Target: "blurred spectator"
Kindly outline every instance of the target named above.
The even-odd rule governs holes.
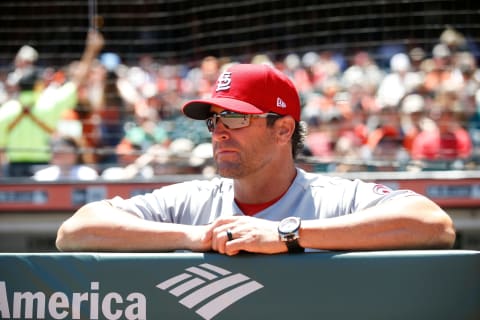
[[[192,154],[195,144],[192,140],[187,138],[181,137],[171,141],[168,147],[168,160],[162,163],[157,163],[155,167],[155,175],[176,174],[189,174],[198,173],[195,168],[191,166],[189,160]]]
[[[349,104],[354,112],[360,112],[366,114],[373,112],[376,112],[381,108],[376,98],[377,89],[384,76],[384,72],[378,67],[367,52],[362,51],[354,55],[353,62],[344,72],[341,76],[341,84],[343,89],[344,87],[349,98]]]
[[[473,154],[474,158],[477,162],[480,160],[480,89],[478,89],[476,95],[476,109],[473,115],[469,118],[468,123],[468,131],[472,140],[472,142],[474,146],[474,150],[477,151]]]
[[[439,39],[440,43],[446,45],[451,53],[455,54],[466,49],[466,40],[463,34],[451,26],[447,26],[443,32],[440,35]]]
[[[16,55],[14,59],[14,70],[8,74],[7,79],[7,85],[15,92],[19,87],[20,81],[27,79],[27,78],[38,75],[39,71],[36,65],[38,58],[38,53],[36,49],[28,45],[23,45],[19,50]],[[34,86],[40,84],[39,82],[34,84]],[[33,78],[33,80],[40,80],[37,78]]]
[[[334,148],[337,136],[338,124],[338,120],[335,118],[329,121],[323,121],[317,118],[311,118],[308,124],[308,134],[305,139],[305,146],[307,154],[310,154],[315,157],[320,161],[324,162],[335,161],[334,152]]]
[[[307,52],[301,58],[295,54],[291,54],[286,57],[285,62],[287,69],[288,74],[293,81],[299,92],[301,96],[306,95],[312,93],[313,89],[313,80],[312,67],[318,60],[318,54],[311,52]]]
[[[451,78],[452,74],[452,62],[450,49],[445,45],[440,43],[436,45],[432,50],[433,59],[425,59],[421,66],[422,70],[425,74],[423,85],[423,90],[425,90],[427,94],[431,94],[434,95],[436,90],[441,87]]]
[[[150,119],[147,117],[143,117],[134,122],[130,122],[125,125],[125,134],[122,140],[125,140],[129,142],[134,145],[139,146],[140,151],[145,151],[153,145],[158,144],[164,144],[168,142],[168,138],[167,131],[161,126],[159,122],[159,118],[154,118]]]
[[[302,119],[308,123],[314,125],[320,122],[328,121],[332,116],[327,112],[322,112],[321,105],[322,97],[320,93],[309,93],[304,95],[305,104],[302,110],[301,115]]]
[[[296,86],[298,86],[298,85],[294,78],[295,76],[295,72],[296,72],[301,69],[301,61],[299,55],[295,53],[288,53],[284,58],[282,62],[282,71],[289,77],[293,80]],[[299,89],[301,88],[296,87]]]
[[[472,154],[472,142],[468,133],[461,125],[459,118],[459,114],[458,110],[441,107],[436,107],[433,111],[432,119],[436,122],[436,127],[423,131],[417,135],[413,142],[411,154],[412,158],[416,160],[445,160],[452,161],[458,159],[467,159]]]
[[[424,75],[421,69],[421,65],[426,56],[426,54],[423,48],[419,47],[413,47],[408,53],[409,58],[411,63],[411,71],[413,72],[417,72],[421,73],[421,77],[425,76]]]
[[[401,101],[400,118],[402,131],[404,135],[403,147],[410,153],[411,153],[413,142],[420,132],[424,130],[429,130],[435,126],[432,120],[427,116],[428,113],[425,98],[418,94],[409,94]]]
[[[112,53],[108,53],[106,57],[104,53],[100,57],[101,62],[95,61],[92,65],[88,79],[80,89],[79,104],[75,111],[79,118],[83,124],[82,131],[83,133],[82,142],[89,151],[87,158],[88,163],[97,163],[101,164],[113,162],[116,162],[115,154],[111,152],[99,152],[102,150],[113,150],[119,142],[122,136],[122,127],[123,117],[126,113],[126,108],[117,86],[117,80],[116,69],[118,65]]]
[[[148,82],[141,85],[142,89],[136,102],[135,111],[131,118],[124,123],[122,137],[120,143],[117,148],[118,155],[118,147],[122,147],[128,144],[134,146],[137,151],[141,153],[146,152],[154,145],[166,145],[169,141],[168,131],[161,116],[162,108],[162,101],[159,99],[157,87],[153,82]]]
[[[169,140],[172,141],[181,138],[185,138],[190,140],[196,145],[207,142],[211,142],[211,135],[206,126],[202,121],[196,121],[188,118],[184,116],[179,116],[174,119],[172,125],[172,129],[169,133]]]
[[[152,163],[154,161],[161,163],[165,163],[168,158],[168,154],[166,148],[159,145],[155,145],[151,147],[146,151],[142,151],[140,146],[133,144],[126,140],[123,140],[117,147],[116,151],[118,160],[117,164],[104,169],[101,174],[101,178],[107,180],[122,180],[136,178],[149,179],[154,176],[154,169]]]
[[[378,66],[383,70],[389,70],[390,65],[392,57],[397,54],[406,52],[406,46],[403,44],[386,42],[381,44],[380,44],[378,48],[375,55]]]
[[[474,55],[468,52],[462,52],[457,54],[455,64],[455,68],[453,72],[453,77],[455,81],[452,85],[453,89],[457,91],[458,99],[465,116],[465,120],[468,120],[476,111],[476,94],[480,88],[480,74],[477,68],[477,64]]]
[[[56,131],[61,112],[76,107],[77,97],[77,90],[87,76],[91,63],[103,46],[103,36],[93,31],[88,34],[85,51],[80,62],[77,64],[71,79],[56,89],[54,95],[49,91],[43,95],[35,89],[38,73],[35,69],[30,68],[28,72],[24,72],[18,80],[20,91],[18,97],[7,102],[0,107],[0,148],[5,148],[8,164],[7,176],[33,176],[31,166],[37,164],[47,164],[51,156],[48,146],[49,137]]]
[[[72,137],[56,137],[51,140],[52,157],[50,160],[50,165],[45,168],[36,171],[32,178],[38,181],[78,180],[97,180],[98,174],[96,170],[84,164],[83,157],[83,153],[78,144]]]
[[[310,89],[314,90],[316,92],[324,91],[325,87],[325,82],[335,80],[339,78],[340,72],[340,67],[339,63],[336,59],[342,59],[337,55],[336,57],[331,51],[324,51],[318,54],[313,52],[306,53],[303,58],[304,64],[307,69]]]
[[[378,66],[367,51],[360,51],[354,55],[352,63],[344,72],[341,78],[342,83],[343,87],[349,88],[355,86],[359,86],[364,87],[366,91],[376,91],[379,85],[385,74]]]
[[[188,72],[184,80],[183,86],[183,90],[184,94],[188,97],[202,97],[206,95],[209,95],[214,87],[220,73],[220,61],[216,57],[212,56],[208,56],[201,60],[200,67],[193,68]]]
[[[100,115],[103,120],[102,125],[102,133],[101,146],[109,148],[114,147],[119,143],[123,127],[121,123],[125,121],[126,109],[123,100],[119,93],[117,85],[117,77],[114,70],[107,70],[104,88],[103,92],[102,107],[100,110]],[[108,158],[106,159],[102,159],[103,162],[109,162]],[[114,159],[109,160],[113,161]]]
[[[203,174],[210,175],[214,174],[214,169],[211,168],[212,148],[210,143],[201,144],[195,147],[193,142],[185,138],[180,138],[171,142],[169,146],[156,144],[151,146],[146,150],[142,151],[140,146],[132,144],[126,140],[122,142],[117,150],[120,159],[119,166],[109,167],[102,172],[102,178],[108,180],[116,180],[136,178],[140,178],[147,179],[156,176],[171,174]]]
[[[384,168],[388,167],[389,171],[393,169],[395,165],[401,165],[407,162],[409,157],[408,153],[403,149],[404,137],[400,123],[400,117],[399,113],[395,107],[384,107],[378,115],[378,126],[368,134],[367,140],[363,152],[363,156],[365,160],[370,161],[378,160],[387,162],[388,165],[382,164]]]
[[[216,169],[213,162],[213,147],[211,143],[201,143],[194,148],[191,153],[189,160],[189,165],[195,169],[195,172],[201,173],[204,177],[213,177],[216,173]]]
[[[377,98],[381,107],[398,107],[400,101],[404,96],[417,90],[422,83],[423,80],[419,73],[411,72],[411,65],[409,57],[403,53],[397,53],[390,59],[390,72],[384,77],[379,86],[377,93]]]

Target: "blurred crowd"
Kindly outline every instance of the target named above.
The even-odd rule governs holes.
[[[278,58],[259,54],[242,61],[230,58],[206,57],[196,65],[161,63],[146,54],[134,65],[126,65],[117,53],[103,52],[104,40],[100,33],[92,31],[88,34],[82,58],[62,68],[38,67],[39,54],[34,47],[26,45],[19,49],[11,69],[0,77],[0,153],[3,177],[31,177],[38,180],[78,179],[82,180],[144,178],[168,174],[215,174],[209,133],[203,122],[191,120],[183,116],[180,109],[184,101],[209,95],[223,69],[231,63],[263,63],[272,65],[289,75],[299,90],[302,104],[302,119],[309,128],[304,150],[297,162],[310,171],[363,171],[476,169],[479,163],[480,137],[480,75],[475,56],[463,34],[452,28],[446,28],[431,49],[418,47],[394,51],[379,61],[368,51],[359,51],[348,57],[335,52],[308,52],[302,55],[294,53]]]

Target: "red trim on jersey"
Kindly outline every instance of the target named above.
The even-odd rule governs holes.
[[[286,191],[283,193],[278,197],[274,199],[264,203],[256,204],[242,203],[236,199],[235,200],[236,203],[245,215],[252,216],[265,209],[272,205],[282,198]]]

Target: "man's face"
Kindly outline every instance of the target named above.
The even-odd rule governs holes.
[[[220,120],[212,133],[212,141],[214,158],[218,172],[221,176],[236,179],[247,177],[263,169],[270,163],[275,151],[275,142],[274,129],[267,127],[267,120],[264,118],[251,118],[249,126],[237,129],[228,129]],[[212,107],[212,113],[220,113],[223,109]]]

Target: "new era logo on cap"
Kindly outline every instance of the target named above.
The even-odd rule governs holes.
[[[191,118],[201,120],[208,118],[211,112],[210,109],[212,105],[235,112],[246,114],[259,114],[271,112],[283,115],[291,115],[296,121],[300,121],[300,100],[296,88],[288,77],[280,71],[272,67],[262,64],[234,64],[222,73],[218,79],[217,84],[213,91],[211,98],[200,99],[191,101],[185,104],[183,108],[184,114]]]

